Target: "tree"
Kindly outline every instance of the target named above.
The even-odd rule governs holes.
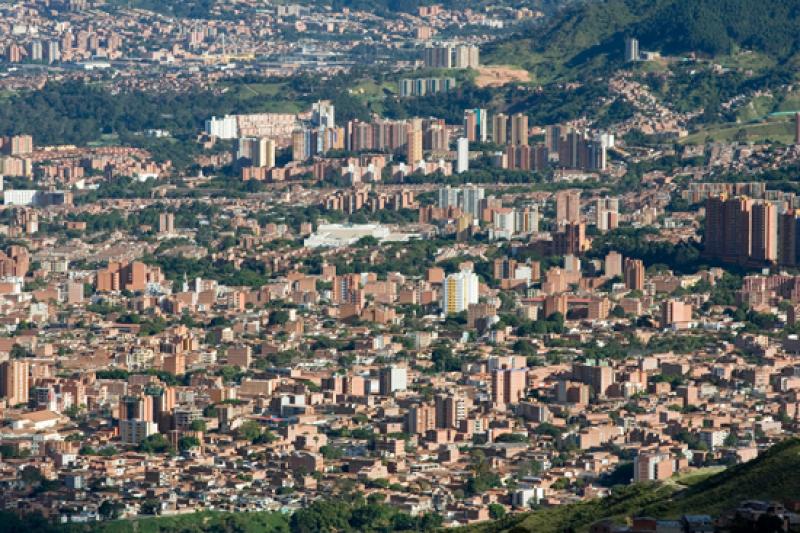
[[[376,246],[380,243],[377,238],[368,235],[360,238],[355,244],[355,247],[362,248],[368,248]]]
[[[500,486],[501,481],[499,475],[493,471],[482,450],[473,450],[472,466],[473,474],[468,478],[464,488],[465,495],[472,496],[482,493],[491,488]]]
[[[297,510],[292,516],[290,522],[290,530],[297,533],[315,533],[325,531],[345,531],[350,529],[349,520],[351,511],[350,506],[339,501],[332,500],[330,501],[318,501],[303,509]]]
[[[196,447],[199,447],[201,443],[196,437],[192,436],[185,436],[180,438],[178,443],[180,451],[186,451]]]
[[[85,456],[94,455],[97,453],[95,449],[89,445],[83,445],[79,450],[79,455]]]
[[[528,436],[524,434],[518,433],[503,433],[496,438],[494,442],[503,443],[525,443],[529,442]]]
[[[258,422],[252,420],[248,420],[243,423],[237,428],[236,433],[237,438],[253,442],[260,437],[262,433],[262,429]]]
[[[99,507],[98,511],[101,517],[105,520],[114,520],[120,517],[125,506],[121,502],[109,500],[104,500]]]
[[[453,355],[452,349],[448,346],[442,345],[435,348],[432,353],[432,361],[436,370],[440,372],[450,372],[459,371],[461,367],[461,362],[459,358]]]
[[[343,455],[343,450],[337,446],[329,445],[325,445],[320,448],[320,452],[325,459],[332,460],[340,459]]]
[[[526,463],[519,467],[518,474],[520,477],[531,476],[535,476],[540,475],[543,469],[542,463],[536,460],[532,460]]]
[[[271,312],[269,316],[269,325],[282,325],[286,324],[289,320],[289,313],[284,310],[276,310],[278,311]]]
[[[100,456],[105,457],[111,457],[117,454],[118,450],[113,446],[109,445],[104,447],[98,452]]]
[[[534,429],[534,433],[538,435],[545,435],[549,436],[553,438],[559,438],[561,435],[561,430],[555,426],[547,422],[543,422]]]
[[[18,344],[14,344],[11,349],[10,354],[10,359],[18,359],[30,357],[32,356],[32,353],[24,347]]]
[[[494,520],[498,520],[504,517],[506,513],[506,509],[503,505],[495,503],[491,503],[488,507],[490,518]]]
[[[164,435],[157,433],[147,437],[139,444],[139,451],[152,454],[170,453],[174,453],[174,449]]]
[[[140,507],[140,514],[151,515],[157,515],[161,514],[161,503],[158,499],[152,498],[148,498],[143,501]]]
[[[30,485],[37,485],[43,482],[45,478],[39,469],[33,466],[27,466],[21,471],[20,478],[23,483]]]

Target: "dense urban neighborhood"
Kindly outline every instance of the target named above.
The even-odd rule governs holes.
[[[787,532],[800,528],[800,81],[797,76],[796,0],[776,2],[748,23],[740,15],[763,7],[741,0],[719,9],[711,0],[631,0],[452,2],[335,0],[331,2],[88,0],[0,0],[0,531],[456,531]]]

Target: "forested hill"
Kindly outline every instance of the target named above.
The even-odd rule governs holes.
[[[483,58],[497,64],[509,63],[518,64],[540,74],[570,71],[574,73],[594,73],[605,66],[622,63],[625,37],[638,37],[642,49],[677,55],[692,52],[713,56],[745,49],[763,53],[782,63],[791,60],[800,49],[800,0],[588,0],[580,5],[567,9],[543,28],[534,28],[503,40],[488,48]]]

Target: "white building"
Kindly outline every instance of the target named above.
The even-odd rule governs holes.
[[[484,198],[485,190],[481,187],[470,185],[462,189],[463,197],[463,209],[466,213],[470,213],[476,218],[480,218],[481,212],[481,202]]]
[[[304,240],[304,246],[308,248],[331,247],[342,247],[354,244],[360,239],[364,237],[373,237],[381,241],[390,239],[390,231],[388,227],[376,224],[324,224],[319,226],[316,232]]]
[[[7,190],[3,192],[4,200],[4,205],[15,205],[30,206],[34,204],[35,198],[39,192],[38,190]]]
[[[335,109],[333,104],[327,100],[312,103],[312,125],[316,127],[329,128],[335,127]]]
[[[625,41],[625,61],[626,63],[639,61],[640,59],[639,43],[638,39],[634,38],[627,38]]]
[[[67,194],[63,191],[44,191],[38,190],[11,189],[3,191],[3,201],[5,205],[14,205],[44,207],[54,205],[64,205],[67,201]]]
[[[439,189],[439,196],[438,207],[444,209],[451,207],[457,207],[459,204],[460,188],[453,188],[449,186]]]
[[[514,278],[512,279],[518,280],[523,279],[521,280],[526,280],[530,283],[533,277],[533,271],[531,267],[527,265],[519,266],[514,270]]]
[[[726,430],[720,430],[707,429],[700,431],[698,436],[701,442],[703,442],[707,445],[708,449],[713,450],[723,445],[726,438],[730,433]]]
[[[456,173],[462,173],[468,171],[469,167],[469,140],[465,137],[460,137],[457,141],[457,156]]]
[[[58,413],[47,410],[40,410],[21,415],[16,419],[11,422],[12,429],[17,430],[25,429],[29,428],[38,431],[52,428],[67,419]]]
[[[520,488],[512,493],[512,505],[516,508],[528,508],[532,504],[538,504],[545,496],[544,487],[531,486],[531,487]]]
[[[615,148],[615,135],[612,133],[602,133],[597,136],[597,139],[605,149]]]
[[[515,225],[515,211],[510,209],[508,210],[496,210],[494,213],[493,222],[496,229],[510,234],[514,233]]]
[[[407,390],[407,370],[405,367],[397,366],[391,366],[380,370],[380,391],[382,395],[388,395],[394,392]]]
[[[235,116],[228,115],[222,118],[213,117],[205,122],[205,131],[207,135],[216,137],[220,139],[236,139],[238,136],[238,129],[237,120]]]
[[[514,233],[538,233],[539,229],[539,212],[537,206],[531,206],[531,207],[520,209],[515,209],[515,218]]]

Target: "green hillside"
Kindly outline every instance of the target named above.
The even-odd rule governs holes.
[[[527,69],[544,81],[562,77],[576,77],[600,74],[610,67],[622,64],[625,37],[638,37],[642,50],[651,50],[673,55],[695,52],[712,56],[731,54],[741,49],[753,50],[783,63],[793,57],[800,44],[800,34],[796,30],[800,21],[800,0],[775,0],[768,2],[752,0],[596,0],[567,9],[544,27],[535,27],[488,46],[483,56],[488,63],[517,65]]]
[[[614,495],[605,499],[546,509],[526,514],[512,515],[500,521],[484,523],[458,530],[462,533],[529,532],[544,533],[571,530],[586,530],[593,522],[610,517],[621,522],[632,515],[662,518],[676,518],[684,514],[716,514],[736,507],[741,501],[749,499],[783,500],[800,496],[800,439],[793,438],[775,446],[755,460],[726,470],[695,483],[684,489],[675,484],[644,484],[628,486],[615,491]]]

